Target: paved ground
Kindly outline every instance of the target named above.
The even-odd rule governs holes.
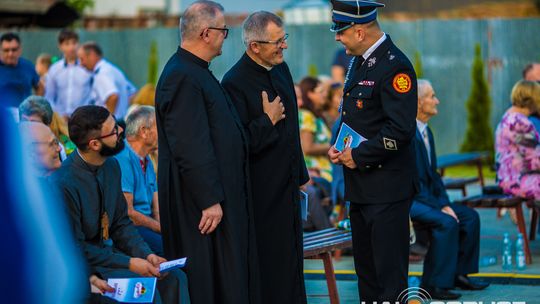
[[[540,240],[530,242],[533,258],[533,264],[528,266],[525,271],[503,271],[501,265],[501,252],[502,236],[504,232],[508,232],[514,239],[517,233],[517,228],[512,222],[507,214],[500,219],[496,218],[496,211],[491,209],[478,209],[481,219],[481,249],[480,256],[497,256],[497,265],[481,267],[479,275],[493,282],[486,290],[478,292],[470,292],[458,291],[463,294],[461,301],[471,301],[476,302],[483,301],[483,304],[491,304],[500,301],[517,301],[524,301],[528,304],[540,304]],[[341,260],[334,263],[338,280],[338,287],[341,303],[359,303],[356,278],[354,272],[352,257],[344,256]],[[322,262],[317,260],[305,260],[306,282],[308,297],[308,304],[329,303],[326,282],[322,275]],[[419,275],[422,270],[422,263],[410,265],[410,275]],[[479,191],[479,187],[471,187],[468,193],[473,194]],[[525,216],[528,228],[530,216],[529,210],[525,211]],[[456,193],[451,193],[451,196],[460,196]]]

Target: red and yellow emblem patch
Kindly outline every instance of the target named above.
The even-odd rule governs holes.
[[[363,101],[359,99],[356,101],[356,106],[358,109],[362,109],[363,107]]]
[[[393,82],[393,88],[399,93],[405,93],[409,92],[412,87],[411,79],[408,75],[403,73],[399,73],[394,77]]]

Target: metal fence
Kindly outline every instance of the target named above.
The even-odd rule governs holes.
[[[509,96],[513,84],[521,78],[521,71],[526,64],[532,61],[540,61],[540,19],[490,19],[486,20],[423,20],[404,22],[383,21],[381,27],[409,57],[413,62],[415,53],[419,54],[422,61],[424,77],[431,80],[440,100],[439,113],[430,123],[434,130],[439,153],[457,152],[464,136],[466,127],[466,111],[465,104],[471,88],[471,70],[475,43],[481,44],[493,104],[492,113],[487,113],[494,129],[509,104]],[[103,47],[106,58],[120,67],[136,85],[141,86],[147,81],[148,59],[151,41],[156,41],[158,46],[159,70],[161,70],[170,56],[176,49],[179,43],[178,30],[167,28],[155,28],[139,30],[80,31],[81,41],[95,40]],[[291,26],[286,29],[290,36],[286,58],[295,80],[299,80],[307,74],[310,66],[314,66],[320,74],[328,74],[334,53],[340,46],[328,30],[329,25],[311,25],[307,26]],[[32,30],[20,32],[23,43],[23,56],[33,60],[42,52],[59,55],[56,45],[56,31],[44,30]],[[223,48],[223,55],[211,63],[211,68],[219,79],[242,55],[244,47],[241,41],[241,28],[232,28]]]

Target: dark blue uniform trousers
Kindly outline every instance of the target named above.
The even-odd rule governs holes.
[[[445,288],[454,288],[454,280],[457,275],[465,275],[478,272],[480,223],[478,214],[475,210],[461,205],[455,204],[450,205],[459,219],[459,223],[452,217],[444,213],[439,209],[417,202],[413,201],[410,214],[413,221],[427,225],[431,230],[431,234],[430,245],[424,263],[422,282],[422,286]]]

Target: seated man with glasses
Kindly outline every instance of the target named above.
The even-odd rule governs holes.
[[[106,108],[98,106],[84,106],[77,109],[70,118],[68,127],[70,136],[77,148],[53,175],[52,180],[58,186],[66,204],[77,243],[84,253],[88,263],[92,269],[105,279],[144,276],[162,278],[158,281],[159,299],[166,303],[180,303],[179,290],[181,275],[177,270],[165,277],[159,273],[159,266],[165,259],[153,253],[140,236],[127,214],[127,207],[121,186],[121,172],[117,161],[112,157],[124,148],[124,142],[122,137],[123,129],[119,127],[114,118]],[[182,297],[187,295],[185,288],[187,283],[183,282]]]

